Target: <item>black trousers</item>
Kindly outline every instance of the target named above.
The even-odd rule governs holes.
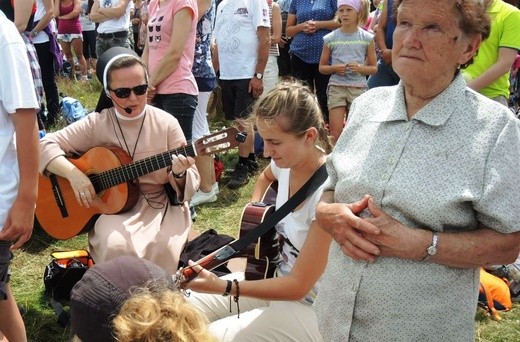
[[[291,68],[292,76],[306,83],[316,94],[325,122],[328,123],[327,89],[330,76],[319,73],[319,64],[310,64],[305,62],[293,54],[291,54]]]
[[[47,129],[51,125],[53,125],[59,116],[60,110],[58,90],[55,78],[56,73],[55,71],[53,54],[50,51],[50,43],[48,42],[42,43],[34,44],[38,58],[41,70],[42,80],[45,96],[48,115],[44,123]]]

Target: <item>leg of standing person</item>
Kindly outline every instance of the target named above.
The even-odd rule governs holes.
[[[80,66],[81,75],[81,79],[82,81],[86,81],[88,80],[87,75],[87,64],[85,58],[83,54],[83,40],[82,35],[78,35],[80,36],[72,39],[71,44],[77,59]]]
[[[200,185],[199,189],[192,198],[191,205],[195,206],[203,203],[207,203],[216,201],[218,192],[218,184],[216,181],[214,165],[213,164],[213,156],[197,156],[195,159],[196,165],[200,175]],[[207,117],[207,108],[211,92],[199,92],[197,107],[194,115],[192,132],[193,140],[199,139],[210,133]]]
[[[234,170],[230,181],[226,186],[231,189],[236,189],[248,182],[249,175],[255,172],[258,168],[254,152],[254,133],[252,125],[246,122],[247,117],[250,113],[251,107],[254,101],[252,95],[249,91],[250,78],[243,80],[222,80],[222,98],[226,120],[235,120],[238,130],[247,132],[246,141],[239,145],[239,160]]]
[[[326,89],[328,85],[329,75],[324,75],[319,72],[319,65],[309,64],[305,62],[293,54],[291,57],[291,70],[294,77],[302,81],[310,87],[311,91],[315,92],[321,109],[324,116],[325,122],[327,122],[328,116],[327,98]]]
[[[60,110],[58,88],[55,79],[54,61],[52,53],[50,51],[50,43],[48,42],[34,44],[37,54],[42,76],[42,81],[46,100],[46,104],[48,113],[45,124],[47,129],[54,124],[59,116]]]
[[[58,37],[59,43],[61,47],[66,60],[70,63],[71,67],[71,69],[69,77],[74,80],[75,80],[75,65],[72,52],[72,48],[71,43],[70,34],[58,34]]]
[[[314,78],[315,88],[316,95],[320,106],[325,123],[328,123],[329,117],[327,102],[327,89],[330,77],[330,75],[324,75],[319,72],[319,64],[311,64],[312,69]]]
[[[17,305],[10,289],[9,282],[9,276],[8,269],[12,255],[10,248],[12,244],[10,241],[0,241],[0,311],[2,314],[2,319],[0,319],[0,330],[9,342],[27,341],[24,323]]]

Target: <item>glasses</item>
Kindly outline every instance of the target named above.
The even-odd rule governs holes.
[[[147,90],[148,86],[148,84],[143,84],[130,88],[119,88],[115,89],[107,88],[111,91],[113,91],[115,95],[119,98],[127,98],[131,95],[132,90],[136,96],[139,96],[145,94]]]

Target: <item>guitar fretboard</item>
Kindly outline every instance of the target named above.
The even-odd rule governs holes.
[[[139,177],[166,167],[172,165],[171,156],[173,154],[177,155],[181,154],[187,156],[195,157],[197,154],[193,144],[189,144],[180,148],[175,149],[156,155],[152,156],[124,165],[92,175],[90,179],[97,193],[105,189],[130,181]]]

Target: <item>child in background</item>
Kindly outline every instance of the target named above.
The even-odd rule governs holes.
[[[323,74],[331,74],[328,86],[328,101],[330,133],[335,143],[339,137],[343,129],[347,108],[355,98],[362,94],[367,88],[367,75],[374,75],[377,71],[377,62],[374,44],[373,35],[360,28],[367,20],[369,9],[369,0],[338,0],[338,16],[341,27],[324,36],[324,44],[319,67],[319,71]]]

